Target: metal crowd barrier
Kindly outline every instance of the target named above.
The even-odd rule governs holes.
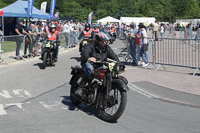
[[[79,43],[78,39],[79,33],[79,31],[74,31],[76,32],[69,32],[71,33],[66,32],[64,33],[60,33],[61,46],[60,44],[60,46],[65,48],[69,48],[74,47]]]
[[[166,70],[167,69],[163,66],[173,66],[178,67],[191,68],[196,70],[194,72],[193,75],[197,74],[195,73],[200,70],[200,38],[194,39],[187,39],[167,38],[163,38],[163,40],[162,42],[160,38],[157,39],[160,41],[155,41],[151,38],[148,38],[149,43],[148,52],[148,57],[149,63],[153,65],[156,69],[156,71],[161,67],[162,67]],[[127,63],[130,59],[130,61],[134,60],[132,58],[133,50],[131,47],[131,45],[137,45],[131,43],[131,37],[127,37],[126,42],[127,53],[124,57],[124,59]]]
[[[196,73],[200,68],[200,39],[183,39],[167,38],[163,38],[163,41],[154,41],[152,49],[152,53],[153,53],[151,56],[153,60],[153,64],[155,65],[157,64],[159,65],[156,70],[158,70],[160,66],[161,66],[165,69],[164,65],[174,66],[190,68],[196,69],[193,75],[197,74]]]

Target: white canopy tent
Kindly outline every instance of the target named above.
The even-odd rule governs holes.
[[[151,23],[155,23],[155,21],[156,19],[153,17],[121,17],[120,19],[121,23],[127,23],[125,24],[129,25],[133,22],[136,23],[137,26],[139,23],[144,23],[144,25],[147,21],[150,25]]]
[[[113,23],[121,23],[121,21],[117,19],[110,16],[103,18],[99,20],[97,20],[98,24],[100,22],[103,24],[108,23],[106,22]]]

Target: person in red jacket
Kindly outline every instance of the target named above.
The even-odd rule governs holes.
[[[94,31],[94,35],[98,34],[99,32],[99,30],[97,26],[95,24],[93,31]]]
[[[94,29],[93,31],[90,27],[90,24],[88,23],[85,24],[85,29],[83,30],[82,31],[79,36],[78,39],[80,40],[82,38],[87,38],[92,40],[94,36]],[[83,51],[82,50],[83,44],[83,42],[80,43],[79,52]]]
[[[47,31],[47,32],[43,40],[42,41],[48,40],[51,41],[56,41],[57,43],[55,47],[55,51],[53,52],[55,52],[54,57],[55,62],[57,62],[58,56],[58,49],[60,42],[59,38],[59,34],[57,30],[56,32],[56,26],[53,24],[51,24],[49,28],[50,28],[50,31]],[[43,56],[45,48],[45,43],[42,47],[42,57],[39,59],[43,59]]]

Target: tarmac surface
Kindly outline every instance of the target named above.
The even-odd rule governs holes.
[[[105,133],[109,132],[122,133],[191,133],[199,133],[200,129],[200,112],[198,102],[200,96],[196,95],[198,88],[197,88],[199,76],[192,76],[190,73],[194,71],[190,69],[177,69],[177,67],[167,68],[167,72],[160,68],[159,71],[155,71],[155,68],[151,65],[147,69],[140,67],[142,66],[135,67],[128,63],[124,75],[129,81],[128,103],[124,113],[120,119],[113,123],[109,123],[102,121],[99,117],[96,109],[82,105],[77,107],[72,104],[69,97],[70,88],[69,81],[71,77],[70,72],[70,67],[76,65],[80,64],[78,48],[74,48],[60,52],[59,59],[55,66],[46,68],[45,70],[41,69],[42,61],[37,57],[14,62],[7,64],[0,65],[0,125],[1,133],[14,133],[18,132],[23,133],[53,133],[57,132],[62,133]],[[124,48],[124,44],[119,40],[110,46],[118,53]],[[192,86],[191,89],[195,88],[192,95],[187,88],[187,86]],[[181,78],[186,80],[184,84],[181,79]],[[191,81],[194,81],[196,84],[191,84]],[[122,63],[124,60],[121,57]],[[179,83],[177,83],[177,78]]]

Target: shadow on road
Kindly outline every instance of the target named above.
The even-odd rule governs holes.
[[[79,57],[72,57],[69,59],[73,59],[77,61],[78,62],[82,61],[81,60],[81,58]]]
[[[32,66],[37,66],[41,69],[44,70],[43,65],[42,63],[37,63]],[[55,67],[55,64],[51,65],[47,65],[47,67]]]
[[[41,63],[36,63],[38,64],[34,64],[33,66],[37,66],[41,69],[43,69],[43,64]]]

